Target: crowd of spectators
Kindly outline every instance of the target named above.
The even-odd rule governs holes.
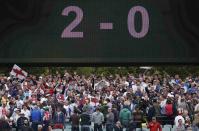
[[[175,131],[183,131],[188,130],[199,131],[199,89],[199,77],[190,75],[183,79],[178,75],[172,76],[166,75],[162,76],[157,74],[153,75],[140,74],[136,76],[130,74],[123,76],[116,74],[108,76],[98,76],[92,74],[88,77],[74,73],[70,74],[66,70],[64,75],[57,74],[55,75],[42,75],[37,77],[33,75],[28,75],[23,81],[13,76],[5,77],[0,77],[0,128],[6,130],[13,128],[24,131],[28,130],[32,130],[36,131],[40,130],[47,131],[58,128],[63,129],[69,124],[72,126],[71,131],[89,131],[91,126],[94,125],[94,131],[100,131],[104,128],[108,131],[120,131],[124,128],[130,131],[140,128],[146,127],[152,131],[161,130],[163,125],[168,124],[173,125]]]

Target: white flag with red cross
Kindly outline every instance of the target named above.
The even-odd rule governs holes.
[[[28,73],[23,70],[18,66],[15,64],[12,69],[10,73],[10,75],[12,75],[22,80],[26,78],[28,74]]]

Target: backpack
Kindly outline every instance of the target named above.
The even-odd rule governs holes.
[[[165,109],[166,115],[169,116],[173,115],[173,105],[171,104],[166,104]]]

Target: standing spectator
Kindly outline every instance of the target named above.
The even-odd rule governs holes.
[[[46,107],[44,107],[43,120],[43,131],[48,131],[50,127],[48,126],[50,126],[50,122],[52,121],[50,121],[52,118],[52,116],[50,112],[49,113],[49,109],[46,105]]]
[[[6,119],[7,119],[7,117],[9,113],[9,111],[5,103],[4,102],[0,108],[0,118],[3,119],[1,118]]]
[[[23,114],[21,111],[20,116],[17,120],[17,128],[18,130],[22,130],[23,129],[25,125],[25,121],[27,121],[27,123],[28,123],[28,118],[25,117],[24,112]],[[28,125],[29,125],[29,124],[26,124]]]
[[[161,126],[159,122],[157,122],[156,117],[153,117],[152,120],[153,121],[148,124],[148,129],[149,127],[150,131],[159,131],[157,130],[161,131],[162,131],[162,130]]]
[[[153,105],[149,105],[148,116],[148,121],[151,121],[152,119],[152,117],[156,116],[160,116],[161,114],[161,108],[157,101],[158,100],[153,100]]]
[[[68,105],[68,101],[65,101],[64,104],[64,106],[63,106],[66,112],[66,122],[69,122],[71,115],[71,109],[69,103]]]
[[[161,115],[165,115],[166,114],[165,110],[166,102],[167,101],[162,94],[159,99],[161,110]]]
[[[23,105],[23,110],[22,108],[21,113],[24,113],[25,117],[29,119],[30,117],[30,109],[29,111],[26,105]]]
[[[41,112],[40,108],[34,103],[33,105],[34,105],[32,110],[31,111],[30,122],[31,120],[32,124],[31,127],[32,127],[34,131],[38,131],[38,125],[40,125],[42,121]]]
[[[107,105],[107,101],[104,101],[101,105],[99,109],[104,116],[105,116],[108,114],[108,110],[109,106]],[[106,117],[105,118],[104,122],[105,120],[106,122]]]
[[[72,131],[79,131],[79,116],[76,110],[74,110],[74,114],[71,116],[72,126]]]
[[[114,113],[113,115],[112,110],[110,107],[108,110],[108,114],[106,116],[106,131],[113,131],[114,121]]]
[[[173,105],[170,99],[168,99],[165,107],[165,110],[167,117],[171,117],[173,114]]]
[[[64,129],[64,123],[65,119],[63,111],[62,113],[60,107],[57,107],[57,109],[54,115],[53,122],[54,120],[54,128],[57,129]]]
[[[188,106],[186,102],[184,96],[183,98],[179,97],[178,102],[178,108],[182,108],[183,110],[187,110],[188,108]]]
[[[13,122],[13,126],[16,127],[17,130],[17,121],[20,116],[20,109],[16,108],[15,107],[14,112],[12,116]]]
[[[128,106],[124,105],[123,109],[121,110],[119,114],[119,118],[123,127],[126,128],[128,128],[129,124],[129,122],[131,119],[131,113],[128,108]]]
[[[153,105],[149,104],[147,115],[148,117],[147,118],[149,122],[152,121],[152,117],[156,116],[155,115],[155,110]]]
[[[26,120],[24,121],[24,125],[21,130],[22,131],[34,131],[29,125],[29,124],[28,120]]]
[[[104,121],[104,115],[100,112],[99,108],[96,108],[96,113],[95,111],[92,115],[92,122],[94,122],[94,131],[102,131],[102,125]]]
[[[116,123],[119,119],[119,112],[116,107],[116,105],[113,105],[112,111],[114,115],[114,122]]]
[[[141,110],[140,110],[138,106],[134,109],[136,110],[133,112],[133,125],[134,125],[133,129],[140,128],[142,128],[143,114]]]
[[[175,110],[175,105],[176,104],[172,103],[172,99],[170,98],[167,99],[167,104],[165,106],[165,110],[167,118],[166,117],[167,121],[165,124],[169,124],[173,125],[173,122],[175,115],[176,114],[174,108]]]
[[[7,110],[9,110],[9,116],[8,114],[9,118],[10,118],[14,112],[15,106],[14,102],[9,102],[9,107],[11,107]],[[1,115],[0,114],[0,116],[1,116]]]
[[[90,131],[91,119],[91,118],[87,110],[85,109],[84,108],[82,115],[81,113],[80,118],[81,122],[80,123],[81,127],[81,131]]]
[[[20,99],[20,96],[16,96],[15,100],[16,98],[16,102],[17,108],[23,109],[22,108],[23,103],[24,104],[23,100]]]
[[[155,116],[160,116],[161,114],[161,108],[157,100],[155,100],[153,101],[153,105],[155,112]]]

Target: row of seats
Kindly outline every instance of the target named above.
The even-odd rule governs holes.
[[[162,126],[162,128],[163,130],[161,131],[174,131],[174,127],[173,129],[172,125],[166,125]],[[66,125],[65,131],[71,131],[71,127],[69,124],[67,127]],[[146,128],[142,128],[142,131],[148,131],[150,130]],[[60,129],[55,129],[52,131],[63,131]],[[137,128],[136,131],[141,131],[141,129]],[[93,131],[93,127],[91,126],[90,130],[91,128],[91,131]],[[105,127],[103,130],[104,131],[106,131]],[[123,129],[123,131],[126,131],[126,129]],[[81,129],[79,130],[81,131]]]

